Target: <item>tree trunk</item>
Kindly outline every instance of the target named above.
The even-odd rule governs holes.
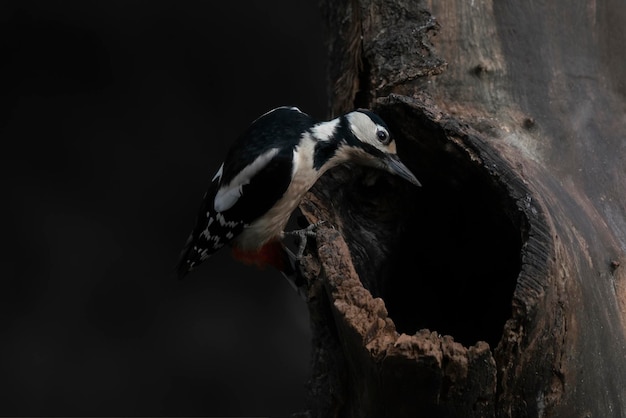
[[[358,107],[371,107],[381,115],[395,135],[401,158],[424,185],[420,189],[391,176],[355,167],[334,170],[322,178],[300,206],[308,221],[326,220],[303,264],[303,274],[309,285],[309,304],[313,329],[313,374],[309,387],[311,417],[493,416],[520,417],[554,416],[609,417],[626,415],[626,276],[624,269],[626,246],[626,145],[623,139],[626,126],[626,7],[616,1],[497,2],[477,0],[416,1],[408,0],[323,0],[321,5],[328,27],[331,113],[336,114]]]

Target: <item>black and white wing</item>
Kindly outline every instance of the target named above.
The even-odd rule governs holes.
[[[205,195],[197,217],[196,224],[182,252],[177,269],[180,278],[232,240],[243,231],[244,227],[263,215],[283,196],[290,183],[293,167],[293,153],[301,135],[311,124],[310,117],[294,108],[278,108],[256,120],[251,126],[234,144],[221,167],[215,175],[209,188]]]

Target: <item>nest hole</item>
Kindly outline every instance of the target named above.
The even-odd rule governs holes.
[[[427,128],[401,120],[395,123],[392,114],[385,117],[392,130],[407,138],[398,144],[400,157],[424,185],[420,189],[390,175],[373,175],[370,170],[353,167],[334,176],[349,176],[347,187],[337,188],[333,194],[342,219],[344,234],[363,285],[376,297],[382,297],[398,332],[410,334],[425,328],[452,337],[467,347],[484,340],[494,349],[502,337],[504,324],[511,316],[512,297],[521,267],[521,254],[524,237],[523,217],[504,187],[489,173],[478,159],[472,158],[467,151],[447,137],[441,129]]]

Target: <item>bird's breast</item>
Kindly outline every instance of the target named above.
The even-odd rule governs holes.
[[[312,154],[307,148],[294,150],[292,180],[282,196],[267,212],[245,227],[243,231],[234,241],[235,246],[244,250],[252,250],[260,248],[267,242],[273,239],[282,238],[284,229],[292,213],[297,207],[305,194],[319,178],[320,173],[313,168],[313,161]]]

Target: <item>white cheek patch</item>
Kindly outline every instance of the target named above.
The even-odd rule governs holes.
[[[350,128],[361,142],[369,144],[386,153],[396,154],[396,146],[395,141],[391,141],[386,145],[380,142],[377,136],[378,129],[382,129],[387,130],[383,127],[374,123],[367,115],[359,112],[353,112],[348,115],[348,119],[350,122]]]
[[[359,112],[353,112],[349,114],[350,128],[355,135],[356,135],[358,139],[364,142],[370,142],[369,140],[371,135],[368,135],[368,131],[375,129],[375,125],[372,122],[370,118],[365,115]]]
[[[353,112],[349,114],[350,128],[359,140],[363,142],[374,146],[380,149],[384,145],[378,140],[377,133],[379,125],[375,124],[368,116],[360,112]]]
[[[228,185],[223,185],[216,194],[214,201],[214,208],[216,212],[222,212],[231,208],[238,200],[242,196],[242,186],[250,183],[251,179],[269,163],[269,161],[275,157],[279,151],[277,147],[262,154],[254,160],[251,164],[247,166],[239,173],[238,173]],[[217,173],[221,176],[223,165]]]

